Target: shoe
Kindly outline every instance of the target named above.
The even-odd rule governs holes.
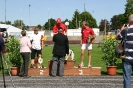
[[[51,75],[51,77],[55,77],[57,76]]]
[[[90,65],[88,65],[88,68],[92,68],[92,66]]]
[[[25,76],[22,77],[26,78],[30,78],[32,76],[27,76],[29,75]]]
[[[20,73],[19,74],[18,76],[20,77],[24,77],[24,75]]]
[[[78,68],[84,67],[84,64],[80,63],[82,64],[78,64]]]
[[[122,59],[125,59],[127,57],[124,55],[119,57]]]

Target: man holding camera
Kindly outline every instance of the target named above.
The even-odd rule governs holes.
[[[128,27],[127,25],[126,28],[124,24],[123,27],[122,27],[120,32],[116,35],[116,39],[119,40],[124,39],[125,43],[124,44],[124,48],[125,54],[124,57],[123,55],[124,59],[122,59],[122,63],[123,75],[123,80],[124,78],[123,85],[124,83],[123,87],[124,86],[123,88],[131,88],[131,77],[133,66],[133,15],[132,13],[129,17],[128,23]],[[126,36],[128,37],[125,37]]]
[[[7,50],[7,49],[4,43],[4,40],[0,31],[0,56],[3,52],[4,54]]]

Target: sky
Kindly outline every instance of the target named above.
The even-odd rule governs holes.
[[[0,0],[0,21],[1,21],[5,22],[5,18],[6,16],[6,21],[11,21],[12,23],[13,24],[15,20],[23,20],[24,24],[27,25],[35,26],[39,24],[42,25],[44,25],[48,20],[48,18],[52,18],[55,19],[60,18],[63,20],[65,20],[67,18],[68,20],[72,20],[72,18],[76,9],[81,13],[84,12],[84,4],[85,2],[85,7],[86,11],[87,11],[96,19],[97,23],[98,26],[99,24],[102,19],[106,19],[109,21],[115,15],[123,14],[125,12],[125,8],[126,0]]]

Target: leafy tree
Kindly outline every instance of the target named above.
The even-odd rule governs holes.
[[[96,19],[94,18],[93,17],[89,12],[82,12],[80,15],[81,21],[87,21],[88,22],[90,27],[95,28],[97,28],[98,27],[96,23]]]
[[[42,27],[39,23],[37,26],[39,29],[40,31],[42,28]]]
[[[77,8],[75,12],[74,13],[74,14],[72,18],[72,22],[71,20],[69,28],[70,27],[72,29],[78,28],[78,23],[80,20],[80,12],[78,12]]]
[[[105,31],[105,24],[106,26],[106,32],[109,31],[110,27],[109,22],[105,19],[103,20],[101,20],[99,27],[100,31]]]
[[[56,20],[52,18],[51,18],[48,20],[49,21],[44,24],[45,30],[52,30],[54,25],[56,24]]]
[[[133,0],[125,0],[127,1],[127,5],[126,3],[125,8],[126,6],[124,15],[125,19],[123,24],[126,23],[127,23],[128,19],[128,18],[133,12]]]
[[[11,21],[6,21],[6,24],[12,25],[10,24],[12,24]],[[5,24],[5,22],[0,21],[2,22],[0,22],[1,24]]]
[[[25,26],[25,25],[22,20],[15,20],[13,26],[17,27],[18,26]]]

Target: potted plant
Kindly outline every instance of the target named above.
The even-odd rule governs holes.
[[[12,74],[13,75],[18,75],[20,71],[21,61],[22,59],[20,58],[22,58],[20,54],[20,47],[19,40],[13,36],[9,36],[8,41],[6,44],[7,48],[8,48],[8,52],[6,53],[6,57],[10,58],[9,59],[9,63],[10,62],[12,66],[11,69],[11,74],[13,69],[13,71],[16,70],[17,70],[16,73]]]
[[[110,75],[116,75],[116,72],[117,66],[116,66],[119,61],[114,52],[115,52],[115,46],[117,42],[114,35],[109,35],[103,40],[103,44],[100,46],[99,47],[103,54],[102,55],[102,61],[106,64],[107,68],[107,73]]]

